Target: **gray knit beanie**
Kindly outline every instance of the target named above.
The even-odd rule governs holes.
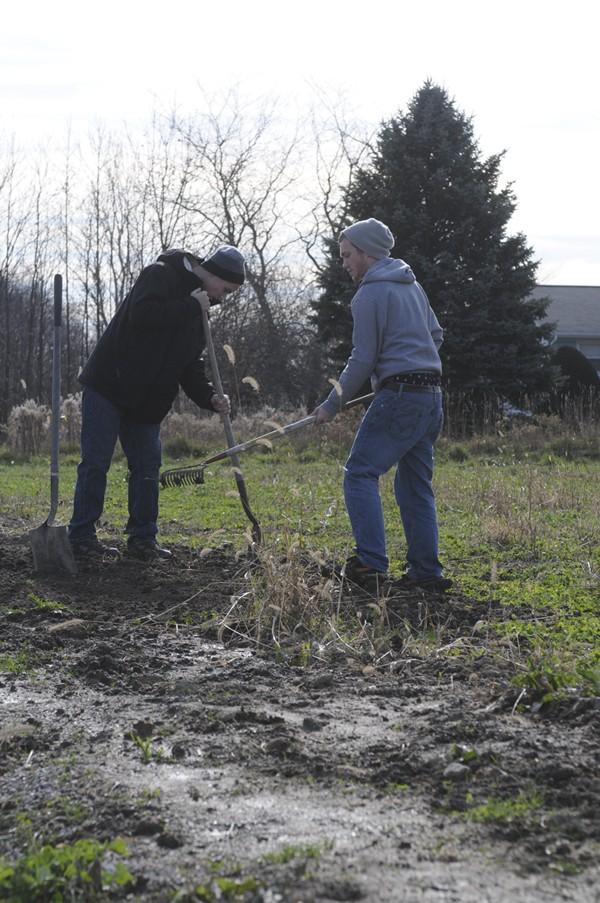
[[[394,247],[395,241],[390,229],[382,222],[374,218],[370,218],[352,224],[342,231],[339,240],[346,239],[368,255],[376,259],[390,257],[390,250]]]
[[[234,246],[224,245],[218,248],[213,254],[201,262],[201,266],[210,273],[224,280],[238,285],[242,285],[245,279],[245,264],[243,255]]]

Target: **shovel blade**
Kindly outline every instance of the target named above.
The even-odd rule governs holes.
[[[32,551],[35,571],[66,571],[71,574],[77,574],[77,567],[68,535],[67,528],[63,526],[51,526],[44,524],[28,532]]]

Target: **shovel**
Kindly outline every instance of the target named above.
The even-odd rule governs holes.
[[[58,505],[59,472],[60,383],[61,355],[62,275],[54,275],[54,329],[52,385],[51,436],[51,470],[50,491],[51,501],[49,515],[43,524],[29,532],[29,538],[32,551],[35,571],[45,571],[64,570],[72,574],[78,572],[66,527],[53,525]]]

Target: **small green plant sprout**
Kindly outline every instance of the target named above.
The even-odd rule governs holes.
[[[81,839],[70,845],[45,845],[38,849],[33,849],[13,865],[0,858],[0,899],[19,903],[23,901],[54,901],[81,900],[92,901],[104,899],[104,892],[114,887],[123,887],[133,881],[133,876],[122,862],[115,858],[128,856],[128,850],[123,840],[118,838],[112,841],[102,843],[94,839]]]
[[[409,789],[409,785],[405,783],[397,782],[393,782],[386,785],[385,789],[387,793],[392,795],[396,794],[400,794],[405,792]]]
[[[463,744],[452,743],[451,754],[453,760],[462,762],[464,765],[477,760],[479,756],[476,750]]]
[[[25,673],[31,668],[31,662],[29,654],[26,650],[22,649],[14,654],[10,654],[0,655],[0,672],[18,675]]]
[[[59,611],[70,611],[69,605],[49,599],[47,599],[32,592],[28,594],[28,598],[33,602],[36,609],[42,611],[46,610]]]
[[[15,820],[16,834],[22,845],[28,847],[32,845],[34,841],[34,836],[33,823],[30,815],[26,812],[17,812]]]
[[[516,798],[503,800],[491,797],[486,803],[468,809],[464,812],[457,813],[467,820],[479,823],[489,823],[506,824],[523,819],[541,807],[543,800],[542,795],[536,791],[521,791]]]
[[[255,878],[251,876],[237,880],[236,878],[222,877],[217,877],[211,880],[209,885],[203,884],[197,886],[194,891],[196,898],[207,903],[216,903],[216,901],[228,901],[228,903],[233,903],[244,900],[246,894],[258,891],[261,887],[261,883]]]
[[[129,735],[130,739],[138,748],[141,754],[141,759],[144,764],[149,764],[152,759],[152,738],[150,737],[145,738],[132,731]]]
[[[576,669],[579,683],[584,694],[590,696],[600,696],[600,665],[593,666],[583,663],[579,663]]]
[[[299,667],[309,668],[312,660],[312,645],[310,641],[305,641],[299,644],[297,659]]]
[[[58,815],[62,816],[71,823],[79,823],[85,820],[89,814],[89,810],[74,800],[66,796],[56,796],[49,799],[46,804],[49,815],[55,816]]]
[[[154,800],[160,799],[162,795],[162,790],[158,787],[150,788],[152,787],[147,787],[142,789],[140,793],[140,801],[142,804],[146,804]]]
[[[261,857],[261,862],[267,864],[285,864],[297,859],[312,860],[320,858],[323,852],[324,846],[316,844],[307,844],[305,845],[289,845],[284,847],[278,851],[268,852]]]
[[[574,672],[566,669],[564,665],[555,658],[544,658],[537,660],[530,658],[527,663],[527,668],[524,673],[514,676],[513,683],[524,690],[529,691],[530,695],[540,702],[545,703],[558,699],[564,696],[569,688],[574,688],[581,681],[581,677]]]

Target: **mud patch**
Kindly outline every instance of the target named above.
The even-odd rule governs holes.
[[[385,603],[392,633],[399,627],[397,645],[377,664],[342,654],[307,668],[237,645],[216,643],[216,618],[242,590],[246,567],[227,548],[202,559],[186,548],[177,549],[175,561],[147,567],[123,560],[88,569],[76,577],[34,575],[25,535],[14,525],[0,539],[0,854],[12,863],[40,844],[71,844],[80,838],[125,839],[132,882],[111,892],[110,899],[229,899],[266,901],[500,901],[599,900],[600,805],[598,700],[568,700],[549,708],[517,707],[510,666],[497,649],[482,648],[481,625],[503,618],[503,612],[456,595],[430,598],[396,593]],[[341,601],[350,618],[371,602],[351,587]],[[443,626],[443,641],[432,651],[420,638]]]

